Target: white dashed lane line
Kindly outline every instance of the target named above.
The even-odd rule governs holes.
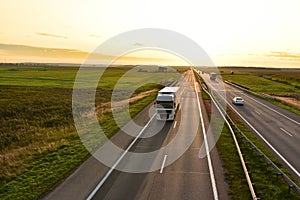
[[[160,173],[164,172],[163,171],[164,166],[167,158],[167,155],[164,155],[164,158],[161,166]]]
[[[292,137],[294,136],[283,128],[280,128],[280,130],[281,130],[285,133],[291,137]]]
[[[174,130],[177,124],[177,121],[175,121],[173,126]]]

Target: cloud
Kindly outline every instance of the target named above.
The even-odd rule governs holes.
[[[133,46],[144,46],[144,44],[140,43],[136,42],[138,43],[134,43]]]
[[[0,44],[0,50],[1,54],[11,56],[30,56],[34,57],[53,58],[84,58],[89,54],[86,52],[74,49],[53,48],[38,47],[22,45],[8,44]]]
[[[300,54],[295,53],[283,52],[279,52],[275,51],[277,52],[272,52],[266,56],[273,57],[275,57],[283,59],[296,60],[300,60]]]
[[[40,32],[36,32],[36,34],[42,36],[51,37],[60,38],[67,39],[67,36],[65,36],[53,34]]]
[[[4,56],[25,57],[43,58],[45,59],[49,58],[66,59],[80,59],[82,60],[87,58],[90,54],[89,52],[79,50],[75,49],[55,48],[38,47],[32,46],[23,45],[9,44],[0,44],[0,55]],[[153,57],[133,56],[123,56],[117,59],[120,61],[132,62],[142,62],[157,61],[155,62],[164,61],[168,61],[169,59],[158,57]],[[116,56],[112,55],[108,55],[97,53],[91,55],[89,59],[98,61],[105,60],[114,60]]]

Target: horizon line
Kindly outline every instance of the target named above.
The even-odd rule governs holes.
[[[20,66],[31,66],[29,65],[36,66],[36,67],[45,65],[55,67],[55,65],[61,65],[78,66],[82,66],[80,65],[87,66],[98,66],[105,65],[101,63],[97,64],[92,64],[76,63],[72,63],[54,62],[0,62],[0,66],[7,65],[7,64],[14,65],[25,64]],[[215,67],[226,68],[224,67],[233,68],[240,68],[238,67],[245,68],[255,68],[274,69],[300,69],[300,67],[282,67],[262,66],[252,66],[232,65],[228,65],[210,66],[206,66],[202,65],[204,66],[193,66],[196,67]],[[187,67],[191,67],[191,65],[168,65],[148,64],[112,64],[109,66],[163,66],[170,67],[174,66]]]

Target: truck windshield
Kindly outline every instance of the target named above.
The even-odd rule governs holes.
[[[174,104],[173,105],[173,101],[158,101],[156,102],[157,104],[158,109],[160,107],[169,108],[173,108]]]

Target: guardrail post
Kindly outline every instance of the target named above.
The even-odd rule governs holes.
[[[276,176],[276,181],[278,181],[278,177],[283,175],[281,174],[283,173],[277,173]]]
[[[290,195],[291,189],[292,188],[296,187],[293,185],[289,185],[289,191],[288,189]]]

